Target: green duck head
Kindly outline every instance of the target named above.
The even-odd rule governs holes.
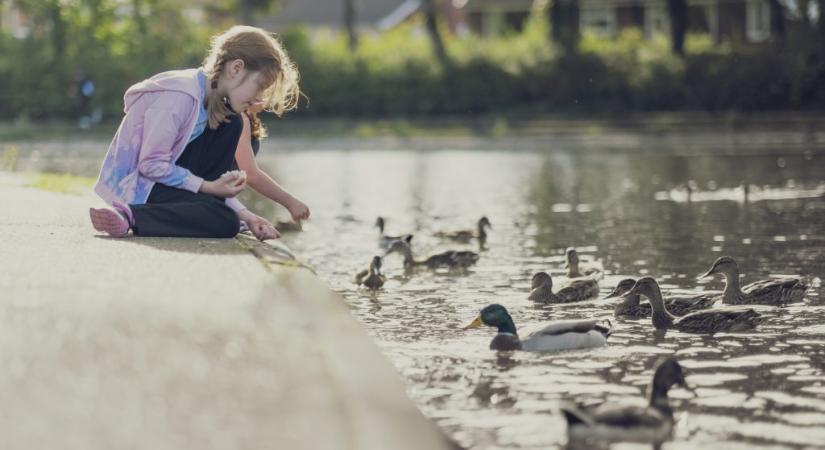
[[[624,296],[626,294],[632,289],[636,282],[637,281],[631,278],[627,278],[620,281],[611,293],[604,298],[606,299]]]
[[[499,332],[517,334],[515,326],[511,316],[504,306],[497,304],[491,304],[482,309],[478,316],[471,323],[464,327],[465,330],[475,328],[479,328],[482,324],[491,327],[497,328]]]
[[[660,360],[657,363],[652,382],[649,388],[649,395],[652,406],[663,406],[667,408],[667,394],[670,388],[677,385],[686,389],[695,394],[695,392],[690,388],[686,382],[682,366],[678,363],[674,357],[670,356]]]
[[[544,272],[539,272],[534,274],[531,280],[531,289],[535,289],[539,287],[546,286],[548,288],[552,288],[552,278],[548,273]]]
[[[734,275],[738,276],[739,269],[737,264],[734,259],[729,256],[722,256],[716,260],[707,272],[699,277],[700,279],[709,277],[715,274]]]
[[[382,265],[382,258],[379,256],[374,256],[370,264],[370,269],[372,269],[374,273],[379,274],[380,274],[381,269]]]

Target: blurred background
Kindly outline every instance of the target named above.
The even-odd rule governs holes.
[[[390,117],[455,116],[501,114],[520,116],[592,113],[611,114],[640,111],[752,111],[816,109],[825,106],[825,0],[196,0],[0,0],[0,121],[19,123],[81,119],[81,126],[120,121],[123,93],[129,85],[160,71],[199,66],[210,36],[234,24],[251,24],[279,33],[301,72],[307,100],[296,114],[302,116]]]

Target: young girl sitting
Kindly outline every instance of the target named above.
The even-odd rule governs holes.
[[[259,28],[238,25],[213,38],[211,47],[202,68],[165,72],[130,87],[124,97],[126,114],[107,152],[95,190],[113,208],[89,209],[93,228],[115,237],[125,237],[130,230],[139,236],[232,237],[239,232],[241,220],[261,240],[278,237],[277,231],[269,221],[250,212],[234,197],[245,188],[247,180],[242,171],[232,171],[244,124],[240,112],[256,104],[279,115],[295,107],[300,94],[297,70],[277,40]],[[309,208],[285,193],[280,198],[296,219],[309,217]]]

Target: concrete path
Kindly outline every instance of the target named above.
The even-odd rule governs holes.
[[[25,187],[22,176],[0,172],[0,256],[0,449],[318,449],[435,450],[451,447],[438,429],[420,413],[405,395],[402,381],[350,313],[343,301],[306,269],[294,266],[286,251],[242,239],[111,239],[95,236],[86,214],[95,197],[58,194]]]

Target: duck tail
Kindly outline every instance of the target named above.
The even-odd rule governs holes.
[[[565,418],[567,422],[568,426],[581,425],[589,425],[593,422],[590,417],[576,405],[572,404],[568,404],[561,407],[561,411]]]

